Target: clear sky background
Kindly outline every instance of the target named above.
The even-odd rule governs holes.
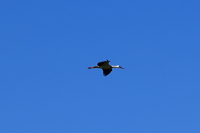
[[[34,1],[18,0],[2,0],[0,6],[0,117],[0,132],[3,133],[200,133],[200,0],[165,0],[161,1],[153,0],[90,0],[83,1],[79,0],[38,0]],[[114,69],[110,75],[103,77],[102,70],[96,69],[87,69],[87,67],[96,65],[99,61],[103,61],[108,59],[112,65],[120,65],[127,69]]]

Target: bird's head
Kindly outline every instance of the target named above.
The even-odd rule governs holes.
[[[126,68],[124,68],[119,65],[117,65],[118,68],[124,69]]]

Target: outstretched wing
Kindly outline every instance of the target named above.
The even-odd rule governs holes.
[[[106,76],[111,73],[112,69],[103,69],[103,75]]]
[[[108,61],[103,61],[98,63],[97,65],[100,66],[108,66],[110,61],[106,60]]]

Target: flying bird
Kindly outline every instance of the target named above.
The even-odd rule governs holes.
[[[119,65],[113,66],[108,63],[111,61],[107,60],[105,61],[100,62],[96,65],[98,66],[88,67],[88,69],[99,68],[103,70],[103,75],[106,76],[110,74],[112,70],[112,68],[118,68],[125,69]]]

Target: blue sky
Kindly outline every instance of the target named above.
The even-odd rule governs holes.
[[[1,24],[0,41],[1,46],[0,49],[0,71],[1,75],[0,90],[0,133],[7,133],[113,133],[200,133],[200,60],[200,2],[197,0],[158,1],[154,0],[151,1],[145,0],[136,1],[132,0],[100,0],[92,1],[68,0],[28,1],[22,0],[20,1],[9,0],[1,2],[0,9]],[[97,69],[87,69],[87,67],[96,65],[96,63],[107,59],[111,60],[110,64],[115,65],[120,65],[127,69],[114,69],[110,75],[104,77],[101,70]]]

